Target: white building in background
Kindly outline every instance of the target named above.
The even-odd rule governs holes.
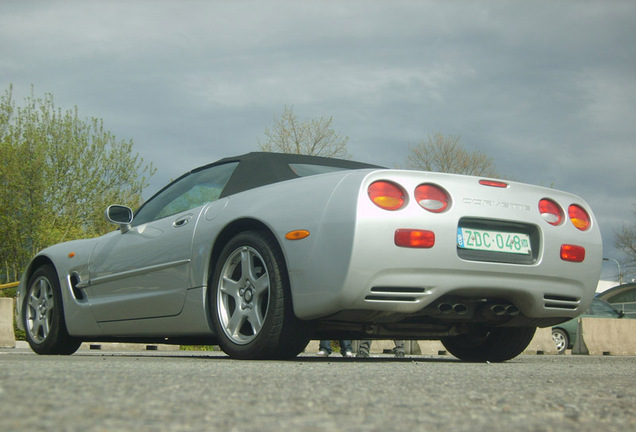
[[[615,287],[619,285],[619,282],[615,280],[599,280],[596,290],[596,293],[601,293],[611,288]]]

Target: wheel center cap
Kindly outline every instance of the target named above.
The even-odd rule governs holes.
[[[247,302],[251,302],[253,298],[253,293],[252,289],[248,287],[245,291],[244,296],[243,296],[245,301]]]

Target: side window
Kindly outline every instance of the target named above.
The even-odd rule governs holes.
[[[202,169],[191,173],[179,179],[144,204],[135,215],[132,226],[135,226],[155,220],[170,216],[202,205],[217,200],[238,163],[234,162]]]
[[[616,312],[613,308],[602,302],[598,301],[593,301],[590,308],[592,315],[607,316],[617,316]]]

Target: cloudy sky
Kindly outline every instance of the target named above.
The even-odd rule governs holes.
[[[605,256],[623,260],[613,246],[613,233],[626,223],[635,223],[636,180],[636,1],[117,1],[4,1],[0,1],[0,91],[14,84],[14,97],[19,105],[34,87],[36,96],[52,93],[59,108],[79,107],[81,117],[100,117],[116,138],[135,141],[135,151],[158,168],[147,196],[167,181],[196,166],[227,156],[255,150],[265,131],[287,104],[302,120],[331,115],[338,134],[349,137],[349,152],[358,160],[389,166],[403,164],[412,145],[432,134],[460,135],[463,146],[493,156],[498,171],[521,181],[553,187],[578,194],[591,204],[603,229]],[[616,278],[616,264],[604,266],[604,278]]]

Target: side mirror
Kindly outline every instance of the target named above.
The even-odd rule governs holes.
[[[106,209],[105,214],[106,219],[111,223],[118,225],[122,233],[124,233],[130,230],[130,225],[133,219],[133,211],[129,207],[120,205],[111,205]]]

